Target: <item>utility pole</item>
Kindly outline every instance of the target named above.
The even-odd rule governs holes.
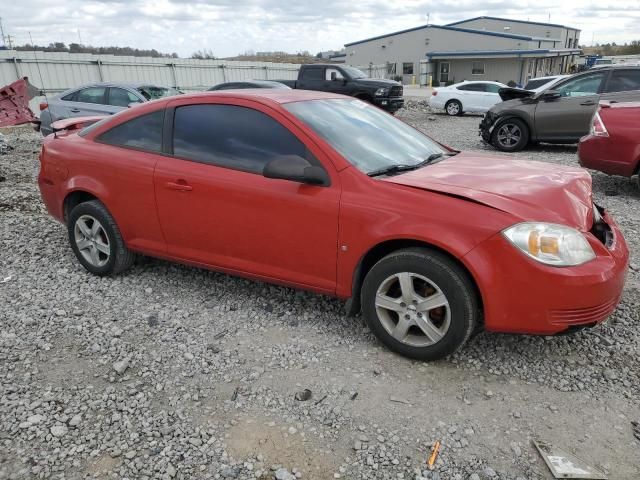
[[[2,22],[2,18],[0,16],[0,33],[3,45],[6,46],[4,31]]]

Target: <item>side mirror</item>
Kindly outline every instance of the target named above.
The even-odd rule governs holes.
[[[312,166],[308,161],[301,157],[296,155],[288,155],[276,158],[267,163],[263,170],[263,176],[267,178],[288,180],[306,184],[317,185],[329,185],[329,178],[326,172],[320,166]]]
[[[127,107],[130,108],[134,107],[135,106],[140,104],[142,102],[133,102],[129,103]]]
[[[548,90],[542,94],[541,99],[545,101],[552,101],[557,99],[561,97],[561,93],[555,90]]]

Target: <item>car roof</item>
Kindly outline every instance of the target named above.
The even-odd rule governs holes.
[[[503,83],[494,81],[486,80],[473,80],[469,81],[467,80],[463,80],[465,81],[460,82],[450,85],[451,87],[459,85],[468,84],[480,84],[478,83],[487,84],[504,85]]]
[[[251,89],[210,91],[180,95],[179,97],[172,97],[172,99],[181,101],[187,99],[200,99],[212,96],[218,96],[259,101],[264,101],[281,104],[303,101],[331,99],[349,99],[353,100],[353,97],[331,93],[318,91],[287,89]]]
[[[562,77],[567,77],[571,75],[565,75],[557,74],[559,75],[546,76],[531,78],[527,81],[540,80],[550,80]]]

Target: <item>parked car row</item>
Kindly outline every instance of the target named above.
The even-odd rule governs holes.
[[[329,92],[352,96],[373,104],[391,113],[397,112],[404,104],[402,84],[393,80],[368,78],[366,74],[352,66],[329,64],[311,64],[300,66],[297,80],[283,80],[279,81],[257,80],[224,82],[208,89],[212,91],[248,89],[299,89]],[[139,83],[99,83],[74,88],[49,98],[40,104],[40,130],[45,137],[53,132],[51,124],[56,121],[74,117],[81,117],[95,115],[111,115],[137,104],[182,93],[175,89]]]

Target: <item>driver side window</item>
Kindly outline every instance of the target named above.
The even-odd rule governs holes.
[[[344,78],[340,71],[336,69],[332,68],[327,68],[326,71],[325,75],[326,75],[325,79],[330,81],[335,80],[340,80],[344,79]]]
[[[584,76],[567,82],[556,88],[555,90],[559,92],[562,97],[578,97],[599,94],[600,86],[604,78],[604,73],[598,73],[592,75]]]

